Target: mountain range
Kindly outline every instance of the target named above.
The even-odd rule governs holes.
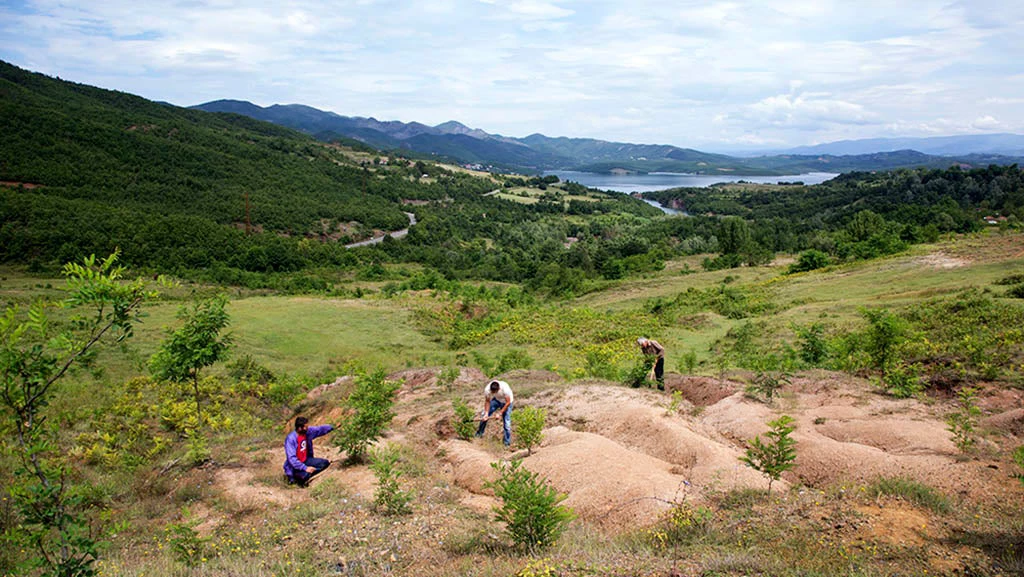
[[[405,155],[479,166],[490,169],[536,172],[563,169],[605,173],[620,171],[644,173],[657,172],[745,175],[789,175],[810,172],[844,172],[856,170],[882,170],[906,167],[946,168],[954,164],[973,166],[1020,163],[1024,154],[1024,136],[1009,134],[956,136],[935,138],[874,139],[838,142],[798,148],[752,157],[740,157],[706,152],[669,145],[632,144],[584,138],[550,137],[540,134],[517,138],[493,134],[452,121],[432,126],[417,122],[383,121],[373,118],[349,117],[299,104],[260,106],[240,100],[218,100],[192,107],[209,112],[234,113],[296,129],[326,141],[352,139],[381,150],[402,151]]]

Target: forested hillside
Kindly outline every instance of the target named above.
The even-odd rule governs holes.
[[[394,261],[426,263],[451,275],[517,280],[531,277],[543,264],[561,259],[559,249],[569,233],[567,212],[592,217],[617,214],[654,216],[661,213],[638,200],[616,194],[591,193],[576,185],[570,189],[581,196],[563,199],[571,190],[556,188],[538,202],[524,203],[482,194],[503,187],[499,181],[420,162],[326,145],[298,132],[235,114],[214,114],[155,103],[132,95],[61,81],[0,63],[0,119],[6,131],[0,144],[0,261],[48,265],[119,249],[125,263],[228,283],[267,284],[266,274],[328,268],[349,269]],[[396,230],[408,225],[403,211],[416,213],[422,222],[405,241],[352,251],[343,242],[369,236],[374,229]],[[323,274],[299,284],[299,288],[326,288]],[[487,247],[487,258],[476,258],[479,247]]]

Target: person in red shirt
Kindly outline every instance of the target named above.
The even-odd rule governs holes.
[[[286,437],[285,445],[286,460],[284,464],[284,471],[290,483],[295,483],[303,487],[307,486],[310,479],[330,466],[330,460],[314,457],[312,440],[328,433],[334,429],[333,425],[308,426],[308,420],[304,417],[300,416],[295,419],[295,430]]]

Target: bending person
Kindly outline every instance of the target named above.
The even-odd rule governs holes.
[[[507,382],[496,380],[492,380],[485,388],[485,401],[484,405],[487,419],[481,421],[475,436],[480,437],[484,434],[488,420],[493,418],[494,413],[500,409],[503,420],[503,441],[505,446],[509,446],[511,439],[511,421],[513,398],[513,393]]]

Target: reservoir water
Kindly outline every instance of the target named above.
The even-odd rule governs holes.
[[[574,181],[587,187],[627,193],[645,192],[680,187],[706,187],[716,183],[743,181],[757,183],[802,182],[807,185],[818,184],[839,175],[838,174],[819,172],[779,176],[705,175],[670,173],[626,174],[607,174],[572,171],[545,171],[543,175],[557,175],[561,181]]]

